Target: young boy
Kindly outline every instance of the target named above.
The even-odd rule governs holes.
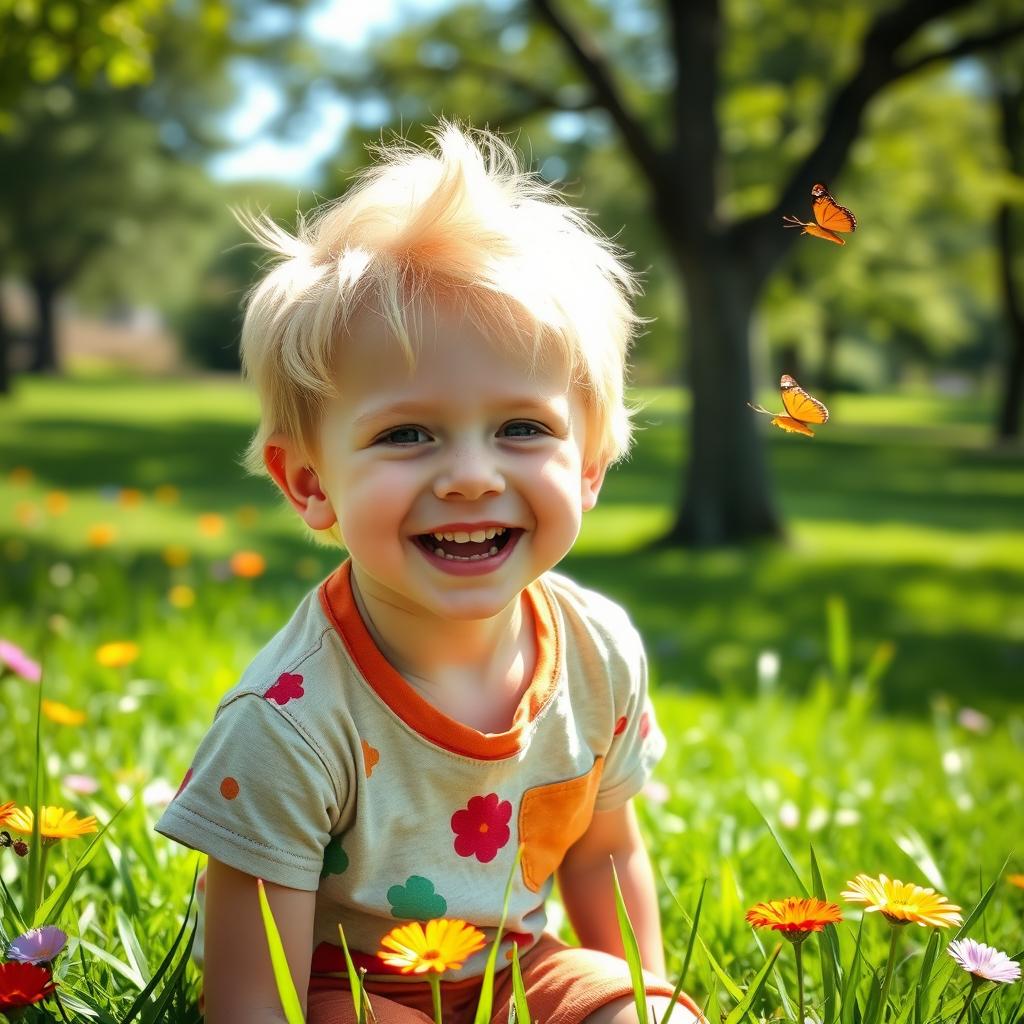
[[[636,931],[659,1019],[669,1003],[654,885],[631,803],[665,748],[648,700],[643,646],[623,610],[550,570],[568,553],[611,465],[629,446],[630,424],[623,398],[625,355],[636,320],[628,301],[636,285],[610,243],[541,182],[517,169],[514,153],[496,137],[440,123],[432,151],[386,146],[352,189],[291,236],[266,220],[249,226],[281,259],[249,297],[242,341],[243,363],[262,400],[262,420],[248,452],[249,469],[266,470],[309,528],[348,550],[348,560],[307,597],[222,701],[178,794],[156,827],[165,835],[207,853],[204,994],[210,1024],[283,1022],[257,903],[255,877],[264,878],[294,977],[314,1024],[353,1022],[337,925],[342,923],[380,1024],[424,1024],[432,1011],[429,985],[387,966],[377,954],[381,938],[401,921],[456,917],[476,925],[492,940],[501,916],[503,889],[520,845],[495,991],[494,1020],[507,1018],[511,943],[519,946],[532,1014],[545,1024],[636,1024],[636,1015],[616,921],[610,863],[613,858]],[[486,949],[441,980],[446,1022],[469,1024],[479,992]],[[545,932],[545,902],[556,875],[570,920],[584,948],[569,948]],[[684,995],[673,1011],[673,1024],[692,1021],[698,1009]]]

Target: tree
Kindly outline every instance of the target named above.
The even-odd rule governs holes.
[[[776,536],[780,531],[762,442],[753,418],[739,414],[751,394],[751,323],[767,286],[797,234],[780,230],[781,214],[806,208],[813,181],[834,182],[843,170],[872,100],[894,83],[968,54],[994,48],[1024,33],[1024,20],[995,17],[984,4],[965,0],[907,0],[881,5],[735,3],[730,9],[737,24],[733,46],[720,0],[666,0],[659,9],[645,3],[561,7],[551,0],[524,0],[523,5],[485,14],[467,5],[393,40],[377,52],[372,80],[365,73],[336,75],[340,86],[350,91],[369,81],[385,95],[402,97],[395,108],[404,120],[424,113],[409,86],[432,81],[451,112],[460,97],[497,127],[562,111],[600,111],[629,155],[674,271],[688,318],[688,381],[692,395],[689,430],[690,451],[680,507],[665,542],[701,546]],[[729,113],[725,87],[745,78],[751,86],[770,81],[790,104],[772,119],[777,126],[760,144],[775,149],[779,174],[775,182],[743,180],[752,163],[732,150],[722,126]],[[518,41],[516,57],[504,62],[479,56],[505,38]]]

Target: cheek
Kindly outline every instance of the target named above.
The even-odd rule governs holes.
[[[339,517],[345,538],[375,539],[379,541],[391,538],[410,511],[415,490],[410,484],[408,474],[403,472],[398,464],[373,467],[369,472],[356,473],[340,484],[341,496]]]

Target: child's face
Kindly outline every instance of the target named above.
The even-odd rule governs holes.
[[[455,312],[424,312],[415,366],[411,368],[376,316],[364,313],[354,324],[340,366],[340,392],[322,424],[319,486],[340,526],[360,586],[416,612],[451,619],[479,619],[498,614],[533,580],[560,561],[576,540],[583,512],[595,504],[605,467],[585,464],[586,414],[583,399],[569,384],[569,372],[559,356],[531,368],[522,355],[494,345]]]

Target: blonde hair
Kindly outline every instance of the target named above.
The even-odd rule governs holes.
[[[597,230],[582,212],[565,204],[554,188],[520,167],[514,150],[498,136],[486,131],[471,132],[443,119],[430,133],[435,145],[429,151],[402,140],[375,148],[378,161],[362,170],[344,196],[299,219],[294,237],[265,215],[237,214],[243,225],[277,260],[247,295],[241,343],[243,374],[256,386],[262,418],[242,460],[249,473],[267,475],[262,452],[269,436],[280,431],[297,443],[302,458],[314,465],[318,454],[317,435],[327,403],[333,395],[337,353],[354,313],[367,306],[379,312],[412,364],[415,359],[414,300],[452,302],[493,340],[518,346],[531,361],[550,349],[562,353],[589,409],[588,459],[605,465],[627,453],[633,431],[623,391],[628,350],[639,319],[628,300],[640,289],[619,248]]]

